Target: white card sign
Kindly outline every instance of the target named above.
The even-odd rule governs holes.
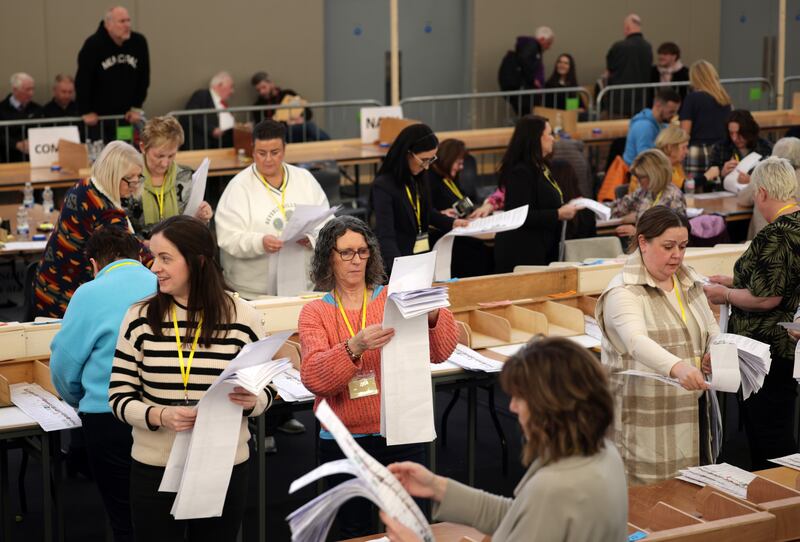
[[[31,167],[50,167],[53,163],[58,161],[58,141],[62,139],[76,143],[80,143],[79,131],[77,126],[55,126],[57,127],[35,128],[28,129],[28,136],[30,155],[30,161]]]
[[[389,117],[396,118],[403,118],[402,106],[386,106],[384,107],[375,107],[361,108],[360,112],[361,130],[361,140],[363,144],[373,144],[378,140],[379,136],[381,119]]]

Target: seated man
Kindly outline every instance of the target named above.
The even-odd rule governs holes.
[[[80,115],[75,98],[75,87],[73,77],[63,74],[57,74],[54,81],[53,90],[53,99],[42,108],[41,115],[47,118],[76,117]]]
[[[52,341],[50,364],[52,381],[62,398],[72,406],[78,409],[92,473],[97,483],[117,541],[133,539],[129,500],[129,476],[132,440],[130,427],[116,419],[109,408],[108,392],[111,370],[121,323],[130,305],[156,292],[156,276],[138,261],[139,244],[134,236],[122,228],[106,227],[95,232],[87,242],[86,251],[94,271],[95,279],[78,287],[69,303],[60,330]]]
[[[10,79],[11,92],[0,104],[0,121],[14,121],[34,118],[40,115],[41,106],[32,100],[35,89],[34,79],[26,73],[19,72],[12,75]],[[17,162],[27,160],[28,150],[28,142],[22,126],[13,126],[5,128],[0,128],[0,162]]]
[[[330,136],[311,121],[313,114],[309,108],[299,109],[277,110],[289,112],[286,122],[279,118],[287,114],[278,115],[278,119],[288,126],[288,142],[300,142],[329,140]],[[292,101],[286,97],[300,98],[296,92],[290,89],[282,89],[273,83],[266,72],[261,71],[254,74],[251,78],[251,83],[257,92],[258,97],[254,105],[279,105]],[[256,122],[266,119],[273,119],[276,115],[276,110],[267,110],[254,113]],[[292,116],[296,112],[301,114]]]
[[[216,114],[199,114],[188,117],[183,117],[182,122],[186,136],[184,149],[199,149],[233,147],[233,129],[235,122],[233,115],[227,112],[220,112]],[[234,81],[228,72],[222,71],[213,76],[207,89],[200,89],[194,92],[186,104],[185,109],[189,110],[198,109],[228,109],[228,101],[234,94]]]

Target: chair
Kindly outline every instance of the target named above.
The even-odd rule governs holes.
[[[464,194],[470,198],[476,205],[480,205],[497,187],[497,181],[495,175],[491,174],[479,174],[475,157],[468,153],[464,159],[464,167],[459,176],[459,184]]]
[[[576,261],[580,262],[590,258],[614,258],[623,253],[622,246],[618,237],[600,237],[581,239],[565,240],[565,261]]]

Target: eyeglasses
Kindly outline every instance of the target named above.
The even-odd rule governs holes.
[[[415,153],[411,152],[412,155],[416,160],[422,168],[427,169],[439,158],[435,154],[432,158],[422,159],[418,156]]]
[[[335,248],[333,250],[339,254],[341,260],[346,261],[352,261],[357,253],[361,260],[367,260],[370,256],[370,248],[361,248],[357,250],[349,249],[339,250]]]
[[[126,176],[122,177],[122,181],[126,183],[129,188],[135,189],[144,183],[145,177],[142,175],[135,176],[131,175],[132,176]]]

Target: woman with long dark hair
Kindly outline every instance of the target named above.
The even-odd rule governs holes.
[[[495,270],[500,273],[511,272],[516,265],[546,265],[558,259],[558,249],[563,221],[572,219],[578,210],[578,206],[566,202],[563,192],[550,171],[548,158],[552,152],[554,139],[549,122],[543,117],[528,115],[518,120],[510,142],[498,171],[499,185],[506,190],[505,209],[508,211],[529,204],[528,215],[523,226],[513,231],[498,233],[495,240]]]
[[[370,195],[372,219],[387,273],[390,274],[394,258],[430,251],[429,226],[445,231],[455,227],[467,225],[466,220],[446,216],[436,210],[431,204],[431,197],[426,175],[427,170],[437,159],[438,139],[429,126],[422,124],[414,124],[402,130],[390,148],[375,178]]]
[[[158,278],[158,290],[155,295],[129,309],[120,328],[109,388],[109,402],[115,417],[133,426],[131,481],[131,507],[135,533],[138,540],[184,541],[188,532],[188,540],[234,540],[243,517],[248,484],[249,431],[246,417],[260,415],[272,402],[272,393],[268,388],[255,395],[238,386],[228,397],[243,409],[233,470],[221,517],[182,521],[174,520],[170,512],[176,494],[158,491],[176,434],[193,428],[197,413],[193,406],[227,365],[246,344],[254,342],[265,335],[262,315],[248,304],[227,291],[220,267],[214,257],[216,247],[209,229],[198,219],[178,214],[163,221],[152,230],[150,246],[154,257],[153,271]]]
[[[545,88],[551,89],[558,88],[566,88],[579,86],[577,80],[575,62],[573,56],[568,53],[561,53],[557,59],[552,74],[545,83]],[[552,95],[544,95],[544,106],[565,110],[567,109],[567,99],[574,99],[578,98],[578,94],[568,94],[561,93]],[[584,108],[584,103],[579,106]]]

